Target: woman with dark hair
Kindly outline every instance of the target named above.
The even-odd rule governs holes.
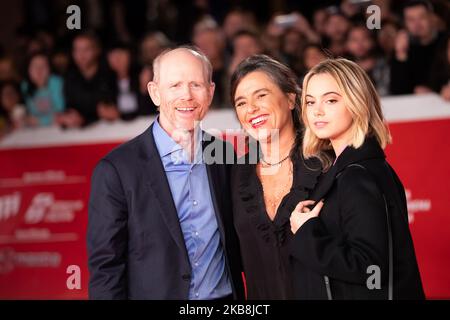
[[[108,51],[107,58],[110,69],[114,72],[117,92],[116,94],[117,108],[123,120],[132,120],[139,116],[156,113],[156,108],[148,97],[147,85],[143,89],[140,85],[139,73],[138,66],[133,63],[133,51],[131,46],[125,43],[118,42],[111,45]]]
[[[0,138],[14,130],[19,129],[25,126],[25,122],[26,112],[25,108],[22,103],[22,98],[20,94],[19,86],[16,82],[9,80],[10,81],[1,82],[0,85]]]
[[[53,124],[57,115],[63,112],[65,106],[63,92],[63,79],[60,77],[51,73],[49,58],[44,52],[39,52],[30,56],[27,65],[25,80],[21,84],[21,89],[29,116],[28,123],[33,126],[49,126]]]
[[[292,237],[289,225],[290,214],[297,204],[297,198],[308,199],[310,190],[314,187],[320,171],[319,162],[314,160],[305,163],[301,154],[301,140],[303,129],[300,116],[300,91],[294,74],[288,67],[265,55],[253,55],[239,64],[231,79],[231,100],[236,110],[237,116],[243,128],[249,136],[248,153],[233,166],[231,182],[235,230],[239,238],[244,271],[246,279],[247,299],[293,299],[292,272],[290,265],[288,246]]]

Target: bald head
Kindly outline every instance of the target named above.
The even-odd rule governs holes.
[[[172,49],[168,49],[164,51],[156,57],[153,63],[153,81],[158,82],[160,78],[161,65],[166,62],[172,63],[176,63],[178,57],[182,57],[188,55],[192,56],[198,59],[202,64],[203,68],[203,72],[205,76],[205,81],[208,83],[212,83],[212,66],[208,58],[198,49],[194,47],[183,46]]]

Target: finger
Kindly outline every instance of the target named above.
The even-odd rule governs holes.
[[[303,207],[315,204],[315,201],[313,200],[305,200],[303,201],[302,201],[298,204],[302,204],[302,208]]]
[[[304,206],[303,202],[299,202],[295,208],[293,212],[301,212]]]
[[[321,202],[320,200],[314,208],[313,207],[312,213],[317,214],[315,215],[319,215],[319,214],[324,204],[324,203],[321,199]]]
[[[311,212],[311,209],[307,208],[309,207],[304,207],[302,210],[303,213],[307,213]]]
[[[294,210],[298,212],[303,212],[304,207],[310,205],[314,204],[316,202],[312,200],[305,200],[300,202],[299,202]]]

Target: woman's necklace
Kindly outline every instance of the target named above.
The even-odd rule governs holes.
[[[270,166],[268,167],[275,166],[279,165],[289,158],[289,153],[288,155],[279,161],[275,163],[270,163],[266,161],[262,158],[260,159],[261,161],[264,165],[265,166]]]
[[[293,173],[292,166],[289,162],[289,167],[282,171],[280,176],[279,174],[276,175],[278,179],[268,179],[261,176],[260,180],[263,188],[263,194],[267,212],[269,218],[273,221],[276,215],[277,208],[281,202],[282,198],[288,193],[291,187],[293,178]],[[284,159],[278,163],[283,164]]]

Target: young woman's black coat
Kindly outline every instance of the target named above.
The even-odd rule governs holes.
[[[388,299],[388,269],[389,260],[388,245],[388,226],[384,195],[388,208],[393,239],[393,299],[423,299],[424,295],[413,244],[409,229],[406,201],[403,185],[393,170],[386,162],[384,153],[375,138],[367,138],[363,145],[358,149],[347,147],[327,173],[322,176],[312,195],[313,200],[324,199],[324,206],[321,211],[319,217],[310,219],[297,231],[291,244],[291,254],[294,271],[294,278],[296,297],[300,299],[328,299],[326,277],[329,279],[329,289],[333,299]],[[379,266],[381,273],[381,289],[368,289],[367,280],[374,272],[367,268],[372,265]],[[369,282],[374,283],[372,277]]]

